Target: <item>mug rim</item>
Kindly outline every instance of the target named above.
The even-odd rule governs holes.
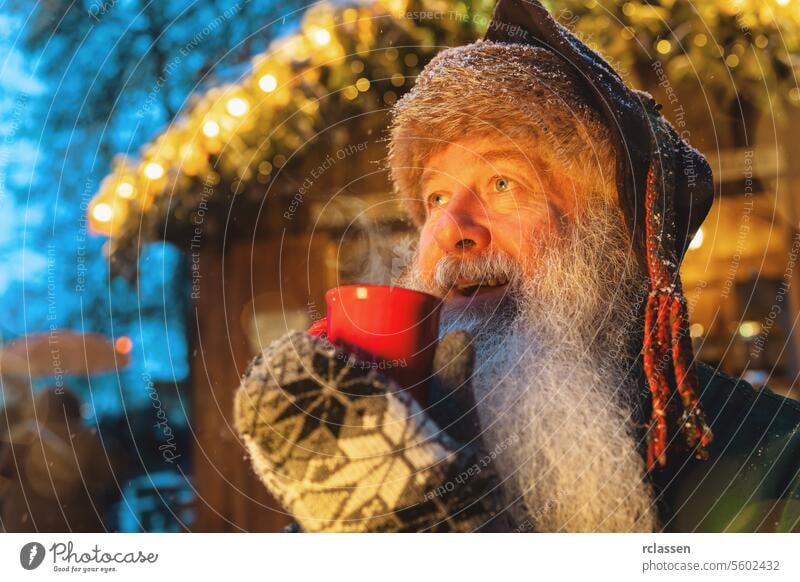
[[[340,291],[352,289],[360,287],[370,288],[387,289],[404,294],[420,296],[439,302],[444,302],[443,298],[437,296],[429,293],[395,285],[377,284],[347,284],[333,287],[326,291],[326,298],[331,294],[338,290]]]

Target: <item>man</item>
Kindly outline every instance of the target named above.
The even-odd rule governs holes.
[[[338,348],[304,334],[291,334],[265,351],[252,365],[237,398],[237,422],[260,477],[306,529],[324,531],[781,531],[800,529],[800,406],[718,373],[693,360],[678,270],[680,260],[712,201],[709,165],[663,119],[650,95],[628,89],[608,64],[553,21],[536,1],[500,0],[485,41],[441,52],[422,72],[413,90],[396,105],[389,162],[396,191],[420,229],[418,253],[402,284],[443,297],[444,309],[433,405],[424,411],[381,375],[346,366]]]

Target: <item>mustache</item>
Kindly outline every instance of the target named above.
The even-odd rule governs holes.
[[[509,289],[514,289],[521,279],[523,268],[520,262],[507,253],[496,249],[488,249],[479,253],[460,256],[449,255],[441,258],[435,267],[431,284],[431,291],[435,294],[443,296],[456,287],[460,281],[470,281],[507,280]]]

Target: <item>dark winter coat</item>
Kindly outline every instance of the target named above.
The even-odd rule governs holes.
[[[709,448],[709,459],[703,460],[691,459],[656,477],[660,493],[662,523],[666,532],[777,532],[800,531],[800,403],[777,395],[767,388],[756,390],[748,383],[717,372],[710,366],[699,364],[698,368],[701,390],[700,397],[715,436]]]

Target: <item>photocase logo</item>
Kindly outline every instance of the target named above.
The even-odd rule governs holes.
[[[27,570],[33,570],[40,566],[45,557],[45,549],[43,545],[37,542],[29,542],[23,546],[20,552],[20,562],[23,568]]]

